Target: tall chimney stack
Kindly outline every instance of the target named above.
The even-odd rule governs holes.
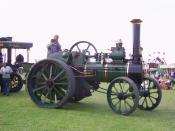
[[[142,21],[143,20],[138,19],[134,19],[130,22],[133,24],[133,63],[140,63],[141,61],[141,57],[142,57],[140,53],[140,25]]]

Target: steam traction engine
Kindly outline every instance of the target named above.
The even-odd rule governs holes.
[[[10,88],[10,92],[17,92],[21,90],[22,89],[24,80],[22,78],[20,74],[20,73],[24,68],[24,70],[26,73],[31,66],[32,64],[33,63],[29,63],[29,52],[31,47],[32,49],[33,43],[25,42],[18,42],[12,41],[12,37],[1,37],[0,40],[0,67],[2,67],[3,63],[3,62],[7,62],[7,66],[8,65],[13,69],[13,73],[11,75]],[[24,59],[23,55],[19,54],[16,57],[16,50],[26,50],[27,57],[27,61],[25,62],[24,63]],[[2,76],[0,73],[0,87],[2,92],[3,88],[2,81]],[[12,59],[15,54],[15,64],[12,63]],[[15,53],[12,52],[15,51]],[[5,53],[2,53],[3,52]]]
[[[27,82],[27,86],[28,92],[32,99],[34,103],[41,107],[48,108],[58,108],[64,105],[69,102],[74,102],[79,101],[84,98],[91,95],[91,91],[98,91],[107,94],[107,100],[111,109],[116,113],[120,114],[127,115],[135,111],[137,107],[143,110],[151,110],[157,107],[160,103],[162,94],[159,85],[155,79],[148,77],[144,76],[143,68],[140,51],[140,24],[142,21],[138,19],[135,19],[131,21],[133,24],[133,52],[132,59],[125,59],[125,50],[121,43],[116,43],[116,47],[113,47],[111,53],[98,53],[94,45],[89,42],[85,41],[80,41],[74,44],[69,50],[65,50],[51,55],[46,59],[40,61],[33,65],[28,75]],[[110,83],[107,89],[104,89],[99,86],[101,82],[106,82]]]

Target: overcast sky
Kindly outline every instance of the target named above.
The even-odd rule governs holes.
[[[130,21],[135,18],[143,19],[143,23],[141,25],[141,46],[143,47],[144,59],[147,60],[149,54],[153,54],[153,52],[165,52],[165,58],[168,64],[175,62],[175,13],[175,0],[0,0],[0,37],[12,36],[14,41],[33,42],[34,45],[30,52],[30,61],[32,62],[36,59],[42,59],[46,58],[47,51],[46,46],[55,33],[60,36],[60,43],[63,49],[67,48],[68,49],[76,42],[82,40],[88,41],[94,44],[98,50],[110,49],[110,47],[115,45],[114,42],[121,38],[126,49],[127,54],[132,53],[132,25]],[[17,53],[21,53],[18,50]]]

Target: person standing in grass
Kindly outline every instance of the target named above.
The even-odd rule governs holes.
[[[0,92],[3,92],[3,84],[2,75],[0,73],[0,83],[1,91]]]
[[[0,70],[0,74],[2,74],[3,88],[3,93],[4,95],[9,96],[10,90],[10,74],[14,73],[13,72],[12,68],[11,67],[6,65],[6,63],[4,63]]]

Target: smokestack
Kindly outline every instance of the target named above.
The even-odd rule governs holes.
[[[138,19],[134,19],[130,22],[133,23],[133,63],[140,63],[141,61],[141,57],[142,57],[140,53],[140,25],[142,21],[143,20]]]

